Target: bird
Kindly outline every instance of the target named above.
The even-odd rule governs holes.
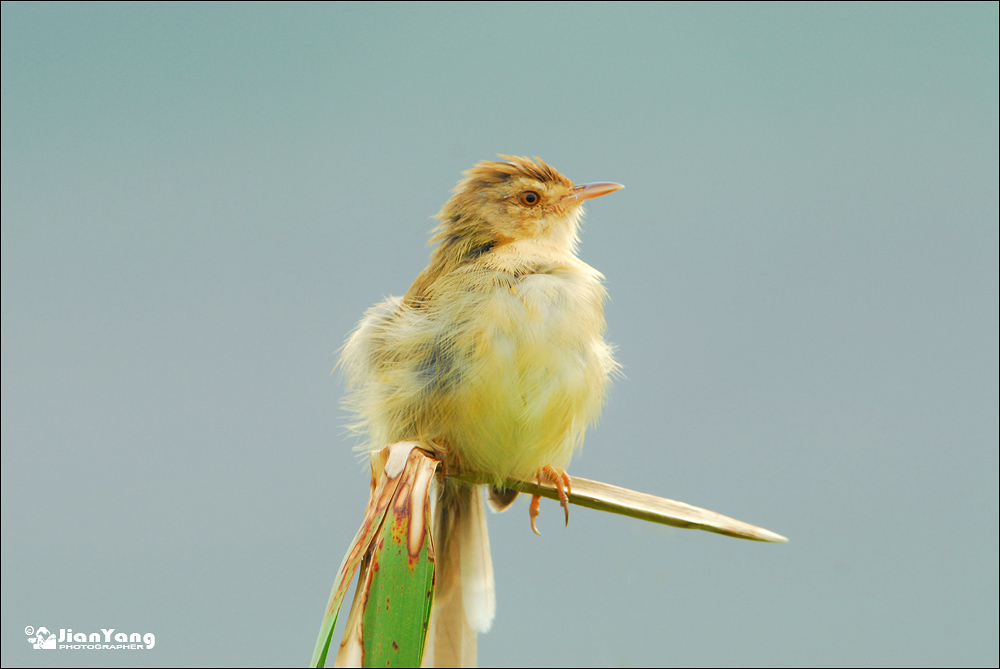
[[[424,657],[425,666],[475,666],[476,633],[489,630],[495,613],[494,583],[483,498],[484,486],[490,505],[499,512],[510,505],[518,493],[503,486],[507,478],[548,480],[557,487],[568,523],[566,492],[572,484],[564,469],[603,407],[612,378],[619,370],[612,345],[605,341],[604,304],[608,297],[601,274],[577,257],[583,202],[624,188],[613,182],[576,184],[540,159],[501,154],[467,169],[438,215],[429,244],[435,245],[429,263],[402,297],[390,297],[370,308],[342,347],[339,363],[348,386],[344,405],[357,417],[351,427],[368,438],[361,450],[375,450],[406,439],[419,442],[444,464],[432,524],[435,556],[435,587]],[[537,534],[538,497],[529,506],[531,527]],[[462,473],[484,482],[485,486],[457,479]]]

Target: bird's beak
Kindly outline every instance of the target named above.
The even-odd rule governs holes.
[[[596,182],[592,183],[575,185],[572,193],[566,196],[561,200],[561,204],[573,204],[582,202],[586,200],[602,196],[624,188],[622,184],[610,182]]]

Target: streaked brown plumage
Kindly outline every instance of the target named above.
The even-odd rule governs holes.
[[[564,468],[603,404],[610,378],[617,367],[604,335],[602,275],[575,256],[583,201],[622,188],[608,183],[577,186],[541,160],[501,155],[504,162],[484,161],[469,169],[440,213],[431,243],[438,243],[427,266],[403,298],[390,298],[369,310],[344,347],[341,359],[350,393],[346,403],[358,416],[355,428],[368,433],[370,449],[407,439],[420,440],[444,459],[449,471],[479,474],[498,486],[508,477],[533,479],[543,467]],[[435,546],[438,556],[435,597],[429,646],[436,665],[475,662],[475,630],[486,631],[493,617],[493,580],[479,489],[450,479],[438,503],[435,525]],[[508,505],[514,497],[498,489],[492,496],[496,506]]]

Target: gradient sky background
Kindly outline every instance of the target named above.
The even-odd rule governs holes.
[[[406,289],[428,260],[427,231],[463,169],[499,153],[540,156],[576,181],[618,180],[627,189],[589,204],[580,257],[607,275],[609,331],[625,373],[570,472],[710,508],[785,534],[790,544],[767,545],[672,529],[575,508],[567,530],[554,503],[543,506],[539,539],[529,532],[526,500],[490,521],[499,596],[495,628],[480,639],[480,665],[998,665],[998,4],[879,5],[156,5],[2,4],[2,665],[306,665],[335,572],[363,514],[369,477],[343,427],[335,352],[368,305]],[[32,651],[26,626],[154,632],[158,644],[148,652]]]

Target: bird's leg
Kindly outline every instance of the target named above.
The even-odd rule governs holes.
[[[536,481],[540,486],[543,478],[547,480],[554,485],[559,495],[560,503],[564,510],[566,524],[568,527],[569,505],[567,493],[571,491],[571,480],[565,470],[549,465],[545,465],[538,470],[536,477]],[[535,523],[540,511],[540,495],[532,495],[529,507],[529,513],[531,528],[536,535],[540,535]]]
[[[450,479],[449,458],[449,450],[446,443],[441,440],[431,440],[426,442],[434,456],[440,463],[440,471],[439,475],[441,479],[441,483],[442,487],[446,487]]]
[[[447,459],[443,459],[440,461],[441,465],[441,475],[442,479],[441,483],[443,487],[447,487],[450,477],[450,473],[448,465]]]

